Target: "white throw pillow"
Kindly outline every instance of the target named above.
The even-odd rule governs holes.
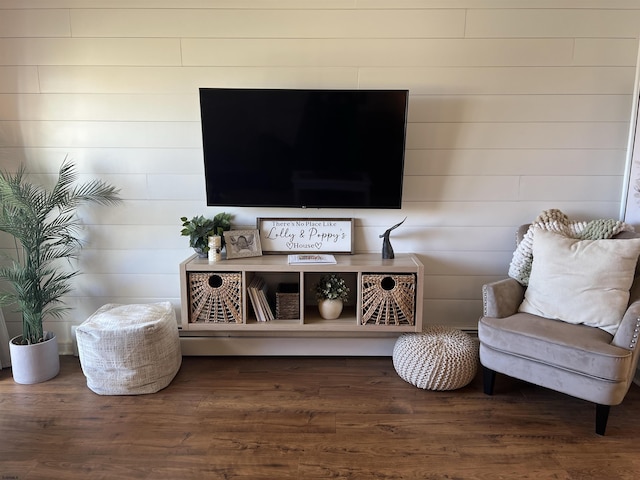
[[[533,238],[533,258],[531,274],[524,300],[520,306],[519,311],[576,324],[583,324],[600,328],[614,335],[618,328],[628,304],[629,295],[640,250],[640,238],[626,239],[577,240],[540,229],[536,229]]]

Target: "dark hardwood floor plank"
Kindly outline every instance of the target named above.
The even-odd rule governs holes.
[[[77,357],[61,357],[61,375],[40,385],[15,385],[8,370],[0,370],[0,478],[23,480],[42,479],[181,479],[268,480],[281,479],[493,479],[640,479],[640,388],[634,384],[623,404],[612,408],[606,437],[594,434],[594,405],[499,375],[494,396],[483,395],[480,375],[465,388],[446,392],[425,391],[408,384],[396,375],[390,358],[294,357],[184,357],[182,368],[170,386],[156,394],[137,396],[99,396],[88,390]]]

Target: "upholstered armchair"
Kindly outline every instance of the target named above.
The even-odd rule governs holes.
[[[526,287],[512,277],[483,286],[483,315],[479,321],[478,332],[485,393],[492,396],[497,372],[597,404],[595,433],[605,435],[610,407],[622,402],[632,382],[638,362],[638,337],[640,330],[640,280],[636,271],[640,236],[629,232],[623,232],[610,239],[589,241],[564,238],[557,234],[535,232],[530,282]],[[524,224],[516,237],[521,240],[529,226]],[[604,321],[599,317],[601,313],[610,317]],[[588,316],[593,309],[595,317]]]

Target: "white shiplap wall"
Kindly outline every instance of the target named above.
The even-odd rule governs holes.
[[[0,0],[0,164],[10,171],[21,162],[43,179],[55,172],[66,155],[75,161],[84,179],[98,176],[121,187],[125,203],[119,208],[95,208],[83,213],[86,245],[79,264],[85,274],[78,278],[68,321],[48,323],[64,344],[70,342],[70,330],[103,303],[169,300],[179,307],[178,263],[191,253],[179,233],[179,217],[220,212],[205,205],[197,88],[203,86],[353,88],[407,88],[411,90],[403,209],[399,211],[226,209],[234,214],[236,225],[253,225],[257,216],[355,216],[357,252],[380,251],[379,234],[406,215],[409,220],[391,236],[395,251],[416,251],[426,267],[424,322],[474,328],[481,309],[481,284],[505,276],[512,253],[514,229],[548,208],[559,208],[575,219],[617,217],[620,205],[640,20],[640,1],[623,0],[559,1],[456,0],[346,1],[240,0],[236,1],[172,0]],[[11,334],[19,331],[17,315],[5,308]],[[9,250],[12,242],[0,236],[0,246]]]

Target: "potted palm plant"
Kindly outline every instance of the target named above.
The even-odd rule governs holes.
[[[326,274],[321,277],[315,286],[316,296],[318,303],[319,312],[322,318],[327,319],[335,319],[339,317],[342,312],[344,304],[348,299],[348,295],[350,291],[346,284],[345,280],[341,277],[335,274]]]
[[[119,202],[119,190],[99,179],[76,185],[77,175],[73,164],[65,160],[60,167],[55,185],[49,190],[43,186],[28,182],[25,168],[21,166],[16,173],[0,172],[0,230],[12,236],[16,247],[16,256],[5,255],[0,270],[0,278],[6,281],[9,287],[7,291],[0,293],[0,306],[14,304],[22,316],[22,334],[11,339],[10,344],[11,360],[14,380],[18,383],[37,383],[55,377],[59,370],[57,340],[54,334],[43,330],[43,321],[47,316],[61,317],[68,308],[61,298],[72,290],[71,279],[80,273],[69,265],[69,261],[76,258],[82,245],[77,235],[81,225],[76,208],[88,203],[108,205]]]

